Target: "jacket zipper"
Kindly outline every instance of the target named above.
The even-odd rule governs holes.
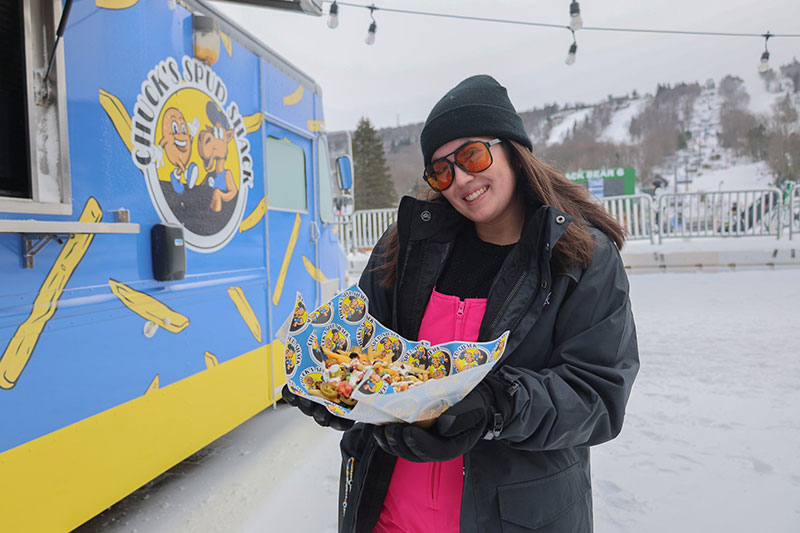
[[[456,323],[454,335],[454,339],[459,340],[463,339],[463,324],[464,310],[466,302],[459,299],[458,307],[456,317]]]
[[[376,443],[371,446],[368,454],[362,461],[366,461],[366,465],[364,473],[361,477],[361,482],[358,488],[358,493],[353,506],[352,507],[348,504],[345,510],[345,515],[348,509],[349,509],[351,519],[350,523],[351,527],[350,531],[355,531],[357,525],[358,513],[360,505],[360,501],[363,494],[363,487],[364,483],[368,477],[372,460],[373,457],[377,448],[377,444]]]
[[[520,288],[528,273],[527,270],[523,270],[522,275],[518,279],[508,296],[506,298],[498,313],[492,323],[489,330],[491,335],[492,335],[512,300]]]
[[[438,503],[437,499],[438,491],[438,486],[440,471],[440,463],[434,462],[428,464],[430,464],[429,476],[430,474],[431,504],[432,508],[438,508]]]

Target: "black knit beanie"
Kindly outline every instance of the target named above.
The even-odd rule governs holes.
[[[499,84],[493,77],[486,75],[476,75],[462,81],[447,93],[433,108],[426,121],[421,134],[421,146],[425,165],[429,164],[433,153],[441,146],[455,139],[474,136],[494,137],[516,141],[532,150],[532,143],[524,128],[523,122],[508,97],[506,88]]]

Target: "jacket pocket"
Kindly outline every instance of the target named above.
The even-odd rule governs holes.
[[[582,463],[578,462],[562,471],[544,478],[500,486],[498,488],[499,509],[504,531],[527,531],[539,529],[567,515],[580,502],[585,501],[585,497],[592,487],[582,467]],[[587,523],[590,531],[591,517],[582,515],[592,513],[588,505],[584,512],[578,512],[574,523],[566,524],[557,530],[574,533],[586,529],[580,525]]]

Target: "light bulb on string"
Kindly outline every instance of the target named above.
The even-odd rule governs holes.
[[[766,73],[769,69],[769,59],[770,55],[767,48],[768,39],[772,36],[769,31],[762,35],[765,39],[765,49],[761,56],[760,65],[759,63],[758,71],[761,73]]]
[[[575,39],[574,30],[572,30],[573,42],[569,48],[568,55],[565,61],[566,65],[570,65],[574,64],[576,57],[577,48],[577,44]]]
[[[330,29],[334,29],[338,27],[339,22],[338,17],[338,11],[339,7],[335,0],[329,10],[329,16],[327,24]]]
[[[370,11],[370,16],[372,20],[368,30],[368,33],[365,39],[365,43],[368,45],[373,45],[375,41],[375,35],[377,27],[373,14],[374,10],[377,9],[374,4],[369,7]]]
[[[570,3],[570,19],[569,26],[572,31],[577,31],[583,27],[582,17],[581,17],[579,4],[576,0]]]

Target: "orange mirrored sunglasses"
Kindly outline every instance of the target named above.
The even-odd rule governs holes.
[[[476,140],[467,142],[448,154],[431,162],[424,170],[423,178],[431,188],[437,191],[443,191],[450,187],[453,181],[455,169],[454,165],[469,173],[476,173],[484,171],[490,167],[493,162],[493,158],[490,150],[491,146],[501,143],[502,139],[494,139],[490,141],[480,141]],[[452,161],[447,158],[454,156]]]

